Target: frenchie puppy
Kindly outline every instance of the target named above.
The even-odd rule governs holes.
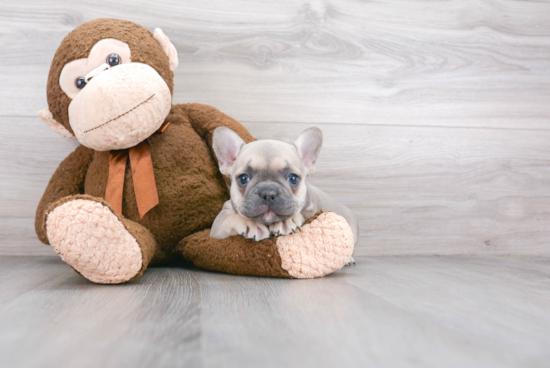
[[[218,160],[221,173],[231,179],[230,198],[225,204],[213,223],[210,236],[214,238],[222,239],[235,235],[239,235],[259,241],[272,236],[289,234],[301,226],[306,219],[314,215],[318,210],[331,211],[344,217],[352,229],[355,243],[357,240],[358,226],[355,216],[349,209],[321,190],[306,182],[307,177],[314,172],[315,166],[322,144],[322,131],[317,128],[309,128],[302,132],[292,144],[276,140],[259,140],[247,144],[233,131],[224,127],[218,127],[213,134],[213,148]]]

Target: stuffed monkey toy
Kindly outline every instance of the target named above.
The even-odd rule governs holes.
[[[132,22],[113,19],[99,19],[80,25],[63,40],[52,61],[47,87],[48,109],[39,112],[40,118],[62,136],[77,139],[81,145],[63,161],[53,175],[37,208],[35,227],[40,241],[51,245],[64,261],[85,278],[96,283],[115,284],[133,280],[141,275],[150,264],[161,264],[180,258],[193,262],[198,268],[235,274],[293,278],[308,278],[324,276],[339,269],[348,262],[353,250],[353,233],[344,218],[329,212],[318,214],[295,233],[257,242],[239,237],[220,240],[209,237],[209,228],[229,196],[226,179],[220,173],[212,145],[212,133],[219,126],[231,128],[247,143],[254,139],[241,124],[210,106],[198,104],[172,104],[173,72],[178,64],[177,51],[160,28],[152,32]]]

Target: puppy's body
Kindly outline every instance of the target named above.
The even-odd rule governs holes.
[[[230,189],[231,199],[225,203],[222,210],[213,223],[211,237],[223,239],[233,235],[239,235],[257,240],[263,239],[273,235],[284,235],[293,232],[308,218],[314,215],[318,210],[331,211],[343,216],[350,224],[356,243],[358,230],[356,218],[349,209],[321,190],[306,182],[307,176],[312,173],[322,144],[322,132],[316,128],[310,128],[303,132],[293,144],[274,140],[262,140],[245,144],[238,135],[226,128],[217,128],[213,135],[213,146],[223,174],[231,178],[231,185]]]
[[[357,243],[358,235],[358,224],[355,216],[351,210],[347,207],[338,202],[331,196],[320,189],[308,183],[306,183],[310,199],[309,204],[301,213],[304,218],[308,218],[311,217],[320,210],[327,211],[331,211],[345,218],[352,230],[354,238],[354,242]]]

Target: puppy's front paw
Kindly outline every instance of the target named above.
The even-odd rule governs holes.
[[[301,214],[302,213],[298,213],[293,216],[283,221],[272,224],[269,228],[270,232],[272,236],[287,235],[294,232],[298,228],[303,224],[305,220]]]
[[[234,225],[234,229],[238,235],[247,238],[257,241],[259,241],[270,237],[270,232],[268,228],[264,225],[251,220],[245,218],[239,215],[239,220]]]

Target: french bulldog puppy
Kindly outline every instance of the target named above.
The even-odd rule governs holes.
[[[314,172],[315,166],[322,144],[322,131],[317,128],[309,128],[302,132],[292,144],[276,140],[259,140],[247,144],[233,131],[224,127],[218,127],[213,134],[213,148],[218,160],[221,173],[231,179],[230,198],[225,204],[213,223],[210,236],[214,238],[222,239],[235,235],[239,235],[259,241],[272,236],[289,234],[301,226],[306,219],[314,215],[318,210],[331,211],[344,217],[352,228],[355,243],[357,240],[358,226],[355,216],[349,209],[321,190],[306,182],[306,178]]]

